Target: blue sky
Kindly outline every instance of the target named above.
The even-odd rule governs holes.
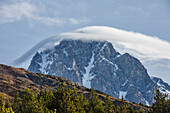
[[[39,42],[51,36],[53,36],[63,32],[67,32],[79,28],[89,26],[107,26],[125,30],[130,31],[137,32],[151,36],[155,36],[163,40],[170,42],[170,1],[168,0],[105,0],[0,0],[0,46],[0,63],[9,64],[16,59],[22,55]]]

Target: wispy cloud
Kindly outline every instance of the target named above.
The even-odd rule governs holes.
[[[35,5],[37,4],[32,4],[28,1],[23,1],[21,2],[15,2],[10,4],[4,3],[0,5],[0,24],[9,23],[21,20],[25,18],[31,20],[37,21],[42,24],[44,24],[50,26],[56,25],[71,24],[77,25],[82,23],[86,23],[89,22],[89,19],[85,17],[84,18],[80,18],[68,17],[67,18],[65,17],[55,16],[41,15],[45,12],[42,12],[47,10],[45,9],[43,10],[37,6]],[[45,13],[47,13],[46,11]]]
[[[32,17],[32,19],[36,20],[43,24],[50,26],[57,25],[61,25],[66,23],[65,19],[57,18],[44,17],[40,17],[38,16],[36,17]]]
[[[69,22],[73,23],[71,24],[76,24],[77,25],[82,23],[86,23],[90,21],[88,18],[82,18],[80,19],[72,18],[67,19],[69,20]]]
[[[34,6],[26,2],[19,2],[21,3],[7,4],[1,4],[0,9],[0,22],[1,24],[4,23],[12,22],[20,20],[25,17],[26,18],[32,18],[35,13],[38,12],[38,9]]]

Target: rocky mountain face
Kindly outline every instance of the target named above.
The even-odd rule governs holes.
[[[164,82],[161,78],[155,77],[151,77],[152,80],[157,84],[159,89],[161,93],[165,93],[168,94],[169,99],[170,97],[170,87],[168,83]]]
[[[158,86],[156,83],[152,81],[145,68],[140,61],[127,53],[121,55],[120,53],[115,50],[110,42],[104,41],[97,41],[77,40],[65,39],[60,42],[54,49],[48,50],[43,51],[39,53],[37,52],[34,56],[28,69],[30,71],[37,73],[42,73],[47,74],[54,75],[66,78],[80,85],[88,88],[92,87],[95,89],[99,90],[117,98],[122,98],[122,96],[129,101],[138,103],[141,102],[144,104],[151,105],[153,101],[153,97]]]
[[[37,94],[41,91],[39,90],[47,90],[56,91],[60,84],[64,84],[66,88],[67,87],[73,89],[73,88],[79,92],[77,93],[81,93],[88,99],[90,96],[90,89],[86,88],[75,83],[67,79],[61,77],[50,75],[46,75],[38,73],[33,73],[26,70],[22,68],[16,68],[9,66],[1,64],[0,65],[0,92],[3,96],[5,101],[6,100],[10,100],[10,102],[13,102],[14,97],[18,91],[19,92],[21,96],[23,94],[25,89],[27,88]],[[114,106],[119,105],[123,103],[129,106],[131,106],[136,110],[141,110],[145,113],[145,112],[147,113],[150,109],[146,107],[135,104],[130,102],[112,97],[109,96],[109,97],[112,102]],[[103,101],[104,101],[107,95],[107,94],[104,93],[96,90],[96,94],[102,102]]]

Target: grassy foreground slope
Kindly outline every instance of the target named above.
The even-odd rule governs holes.
[[[33,73],[26,70],[22,68],[16,68],[9,66],[1,64],[0,65],[0,91],[2,94],[4,98],[4,100],[8,100],[11,102],[13,102],[13,100],[17,92],[19,92],[20,95],[23,95],[25,90],[28,88],[31,91],[38,95],[39,94],[41,90],[50,90],[55,92],[61,84],[64,84],[64,86],[70,88],[70,89],[74,89],[79,93],[83,93],[84,96],[88,99],[88,98],[90,94],[90,89],[80,86],[77,84],[67,79],[60,77],[51,75],[47,75],[38,73]],[[149,108],[132,103],[124,100],[123,103],[126,104],[136,110],[140,110],[140,109],[145,112],[146,112],[150,109]],[[107,96],[107,94],[101,92],[96,90],[96,94],[100,100],[104,102]],[[115,106],[119,105],[123,102],[121,101],[123,100],[112,97],[109,96],[110,99]]]

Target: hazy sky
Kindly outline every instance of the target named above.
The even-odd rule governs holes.
[[[8,64],[16,59],[22,55],[26,52],[36,44],[42,40],[51,36],[57,35],[59,33],[71,31],[78,28],[89,26],[105,26],[114,27],[120,29],[142,33],[147,35],[159,37],[160,39],[165,40],[170,42],[170,0],[107,0],[0,0],[0,55],[0,63]]]

